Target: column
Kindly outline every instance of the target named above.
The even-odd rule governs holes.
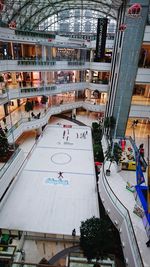
[[[94,51],[92,49],[90,52],[90,61],[91,63],[94,59]]]
[[[46,61],[46,48],[43,44],[42,47],[42,61]]]
[[[54,81],[54,72],[47,72],[47,82],[49,83],[53,83]]]
[[[10,45],[11,43],[11,51],[12,59],[14,59],[14,52],[13,47],[13,43],[11,41]]]
[[[24,57],[24,46],[25,45],[21,44],[21,56]]]
[[[12,85],[16,85],[17,83],[16,77],[16,73],[12,72],[11,75],[12,81]]]
[[[8,111],[8,103],[6,103],[3,105],[5,116],[8,116],[9,112]]]
[[[49,45],[47,48],[47,54],[48,60],[50,60],[51,61],[53,57],[52,56],[52,49]]]
[[[150,98],[150,85],[146,85],[144,96],[146,98]]]
[[[88,82],[91,83],[93,78],[92,72],[93,71],[89,70],[89,77]]]
[[[41,80],[44,82],[41,84],[47,85],[47,77],[46,72],[41,72]]]
[[[87,88],[86,92],[87,100],[90,101],[91,97],[91,90],[88,90]]]
[[[113,116],[116,120],[116,126],[114,132],[114,137],[124,137],[131,103],[133,89],[136,77],[138,66],[139,56],[143,39],[144,32],[148,14],[149,6],[149,0],[145,0],[137,1],[141,4],[142,8],[140,17],[135,17],[133,18],[127,15],[127,11],[129,7],[134,3],[130,0],[125,8],[123,5],[119,11],[117,25],[117,29],[119,28],[119,25],[123,23],[126,24],[126,30],[123,32],[117,30],[114,46],[113,56],[112,61],[111,72],[110,89],[109,98],[106,110],[106,116]]]

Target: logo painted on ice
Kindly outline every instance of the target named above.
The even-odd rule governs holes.
[[[47,178],[45,182],[49,184],[58,185],[65,185],[63,186],[69,185],[69,184],[68,180],[57,179],[51,178]]]

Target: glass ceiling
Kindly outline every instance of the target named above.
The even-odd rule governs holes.
[[[30,30],[34,30],[38,28],[40,24],[50,17],[54,15],[58,17],[62,11],[75,10],[84,10],[96,11],[99,15],[99,17],[105,16],[116,19],[117,15],[117,11],[121,4],[122,4],[123,0],[0,0],[0,2],[4,2],[4,7],[0,14],[0,18],[7,26],[11,21],[16,21],[16,27],[23,30],[27,29]]]

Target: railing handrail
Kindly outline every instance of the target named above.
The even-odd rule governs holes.
[[[79,101],[75,101],[71,102],[48,107],[48,108],[45,112],[41,114],[40,119],[34,119],[34,118],[29,121],[27,117],[23,118],[20,118],[13,126],[8,129],[7,136],[8,137],[23,123],[28,123],[29,126],[29,123],[36,123],[37,126],[38,121],[40,125],[41,127],[41,120],[45,119],[44,123],[42,120],[42,125],[46,124],[47,123],[49,118],[53,115],[58,114],[66,110],[82,107],[88,110],[99,111],[97,108],[103,108],[101,107],[105,105],[102,104],[102,106],[96,105],[94,105],[90,103],[86,102],[82,100],[77,100]]]
[[[1,167],[0,172],[0,180],[2,178],[4,174],[7,170],[9,168],[10,164],[19,153],[21,150],[19,147],[17,148],[16,149],[13,153],[9,160]]]
[[[144,267],[143,259],[142,259],[138,244],[135,233],[132,223],[131,217],[129,212],[127,208],[124,205],[119,199],[110,186],[107,180],[107,179],[104,169],[105,164],[106,160],[106,159],[105,157],[102,169],[102,178],[104,182],[105,183],[103,183],[108,194],[112,200],[114,203],[114,201],[111,196],[109,192],[109,191],[110,190],[120,204],[125,210],[127,215],[129,219],[130,224],[132,231],[134,239],[136,245],[137,251],[138,252],[141,263],[141,266]],[[108,187],[110,189],[108,190],[106,186],[106,183]],[[125,219],[126,221],[126,217],[124,217]],[[123,213],[122,215],[124,216]]]

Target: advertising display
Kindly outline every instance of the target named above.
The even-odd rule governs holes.
[[[105,48],[107,32],[107,27],[108,19],[106,18],[100,18],[98,19],[97,32],[96,49],[95,61],[102,61],[104,59],[105,55]]]

